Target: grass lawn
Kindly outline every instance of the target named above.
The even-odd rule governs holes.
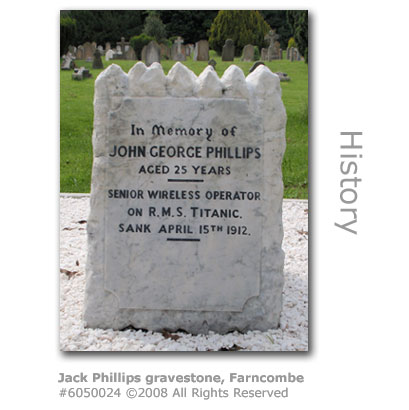
[[[75,81],[71,79],[72,71],[60,71],[60,191],[81,193],[90,192],[92,160],[92,144],[91,139],[93,123],[93,96],[95,79],[102,70],[92,69],[92,64],[84,61],[76,61],[77,66],[84,66],[92,72],[93,78],[80,81]],[[291,82],[281,82],[283,100],[287,113],[287,127],[286,131],[287,147],[283,162],[284,197],[304,199],[308,198],[308,66],[303,62],[290,62],[286,60],[277,60],[264,63],[273,71],[279,71],[286,72],[291,78]],[[220,57],[214,55],[210,56],[217,61],[216,70],[220,78],[229,65],[235,64],[242,68],[246,76],[253,62],[242,62],[237,58],[232,62],[222,62]],[[188,60],[183,63],[197,75],[207,66],[207,62]],[[102,58],[105,68],[112,63],[118,64],[127,73],[136,61],[114,60],[107,62]],[[175,61],[161,61],[165,74],[169,72]]]

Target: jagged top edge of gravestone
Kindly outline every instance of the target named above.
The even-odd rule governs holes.
[[[179,62],[175,63],[166,76],[160,63],[154,63],[148,67],[142,62],[138,62],[130,70],[127,75],[119,65],[112,64],[99,74],[95,83],[95,98],[124,97],[142,97],[146,96],[157,97],[186,97],[209,98],[230,98],[249,99],[253,96],[264,98],[273,94],[281,95],[281,89],[279,77],[263,64],[246,77],[241,69],[235,65],[229,65],[220,79],[213,67],[208,65],[199,76]]]

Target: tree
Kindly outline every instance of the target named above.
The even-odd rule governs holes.
[[[149,36],[144,33],[143,33],[138,36],[133,36],[130,40],[130,44],[133,49],[134,49],[138,59],[142,59],[141,54],[142,50],[145,45],[149,44],[150,41],[154,40],[154,38]]]
[[[76,21],[67,15],[61,14],[60,17],[60,55],[65,54],[68,50],[69,45],[74,45],[75,41],[76,31]]]
[[[297,47],[300,52],[304,57],[306,63],[308,64],[308,11],[304,10],[288,10],[287,13],[287,19],[290,26],[292,30]]]
[[[160,17],[154,12],[150,12],[150,14],[146,17],[143,32],[148,36],[152,37],[159,43],[166,39],[166,29]]]
[[[211,26],[210,31],[209,43],[211,48],[215,50],[220,54],[226,39],[233,39],[235,46],[235,52],[236,56],[240,56],[244,46],[248,44],[252,44],[260,48],[264,46],[265,42],[265,36],[271,29],[262,16],[258,11],[244,10],[224,10],[219,11]]]
[[[161,19],[166,26],[166,29],[168,37],[176,37],[181,36],[184,40],[184,44],[194,43],[202,39],[208,39],[208,32],[214,19],[219,11],[215,10],[162,10],[157,12],[159,13]]]
[[[73,11],[64,12],[76,21],[76,37],[74,45],[79,45],[88,41],[90,42],[94,41],[99,45],[105,45],[106,41],[114,45],[123,37],[127,40],[131,37],[142,33],[144,20],[148,13],[143,10],[71,10]]]

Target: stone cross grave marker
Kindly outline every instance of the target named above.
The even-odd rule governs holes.
[[[270,42],[269,46],[267,50],[267,60],[269,61],[277,59],[279,59],[279,54],[280,44],[278,41],[279,35],[277,34],[275,29],[269,31],[269,32],[265,37],[265,39],[269,40]]]
[[[185,61],[186,59],[186,57],[182,50],[182,45],[184,41],[180,36],[174,41],[174,45],[172,47],[172,51],[171,56],[172,60],[179,61]]]
[[[284,254],[282,250],[282,200],[283,190],[281,162],[285,147],[286,112],[282,102],[279,78],[262,64],[246,78],[241,69],[233,65],[228,68],[220,80],[212,66],[207,66],[199,77],[180,63],[176,63],[166,77],[159,63],[154,63],[148,68],[139,61],[126,75],[119,66],[112,64],[99,75],[95,83],[91,209],[87,224],[88,238],[87,282],[84,318],[88,327],[122,329],[130,325],[154,331],[183,329],[192,333],[206,333],[210,330],[223,333],[233,330],[265,330],[278,326],[282,300]]]
[[[118,44],[116,45],[120,45],[122,54],[124,54],[126,50],[125,48],[127,44],[128,46],[129,44],[129,42],[125,42],[125,38],[123,37],[121,37],[121,41],[116,43]]]

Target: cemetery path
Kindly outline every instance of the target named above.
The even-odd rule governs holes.
[[[252,331],[242,334],[235,332],[224,335],[211,332],[207,335],[193,335],[184,333],[150,332],[131,330],[120,331],[84,328],[82,316],[85,281],[85,269],[87,250],[86,222],[89,212],[89,196],[61,196],[60,201],[60,349],[64,351],[207,351],[230,350],[265,351],[308,351],[308,201],[284,200],[283,207],[283,215],[284,237],[283,248],[286,254],[284,271],[285,279],[283,294],[283,309],[280,320],[280,327],[266,332]]]

